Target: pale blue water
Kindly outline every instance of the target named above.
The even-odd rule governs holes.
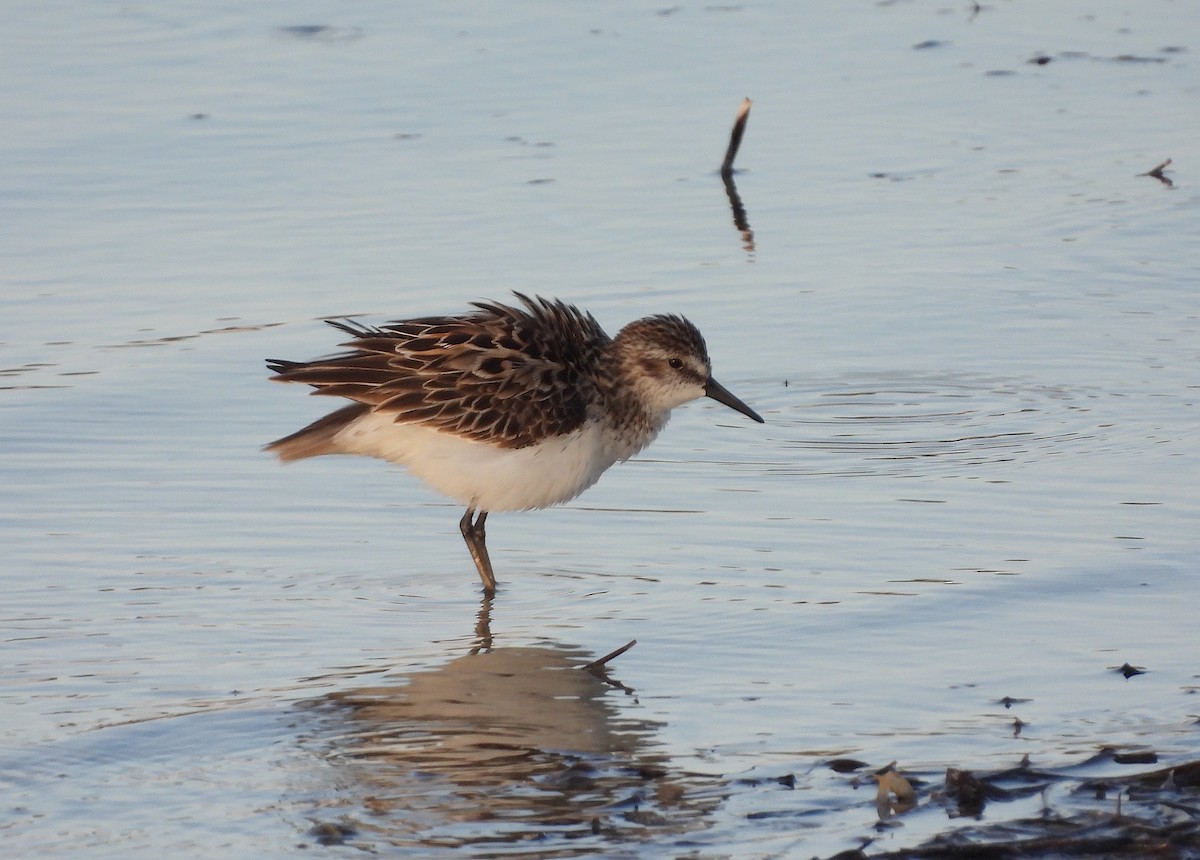
[[[1200,358],[1195,7],[1114,1],[960,7],[929,3],[677,5],[441,4],[422,10],[381,3],[10,5],[0,47],[0,290],[0,588],[0,829],[10,856],[257,857],[324,851],[309,827],[344,820],[361,848],[466,854],[825,856],[872,838],[893,849],[957,825],[929,800],[898,827],[877,833],[873,793],[823,765],[835,755],[901,767],[936,782],[945,767],[1074,766],[1106,745],[1152,747],[1164,762],[1195,756],[1200,538]],[[459,679],[480,636],[478,582],[455,526],[461,512],[384,463],[330,459],[283,468],[258,449],[332,405],[266,382],[264,357],[309,358],[335,347],[322,317],[362,312],[375,320],[455,310],[513,288],[578,301],[612,330],[644,313],[684,312],[706,333],[718,378],[767,418],[761,427],[711,402],[688,405],[650,450],[565,508],[491,518],[488,537],[503,589],[490,609],[490,658],[521,658],[511,677],[553,680],[529,689]],[[736,177],[754,240],[739,235],[716,171],[738,103],[755,99]],[[555,686],[581,663],[637,638],[611,671],[628,688]],[[424,756],[466,734],[468,752],[508,743],[516,764]],[[392,704],[378,712],[346,708],[364,689]],[[480,694],[488,701],[469,717],[443,705]],[[989,821],[1038,811],[1018,804],[988,807]],[[1170,156],[1172,188],[1142,174]],[[1127,662],[1149,670],[1128,680],[1111,670]]]

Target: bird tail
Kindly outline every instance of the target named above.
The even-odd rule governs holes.
[[[369,404],[353,403],[327,415],[298,431],[269,444],[263,449],[277,455],[281,461],[285,462],[323,455],[341,453],[341,451],[334,443],[335,436],[356,419],[370,410]]]

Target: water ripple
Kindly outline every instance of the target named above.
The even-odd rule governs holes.
[[[768,464],[767,471],[774,473],[848,477],[863,476],[922,477],[961,472],[964,468],[1004,462],[1030,462],[1092,447],[1104,429],[1092,413],[1092,403],[1099,393],[991,378],[932,377],[886,380],[864,387],[861,381],[833,383],[799,392],[801,399],[777,403],[770,426],[783,428],[783,436],[777,440],[781,449],[824,453],[827,458]]]

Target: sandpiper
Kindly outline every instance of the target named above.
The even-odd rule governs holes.
[[[515,293],[521,307],[478,301],[467,314],[396,321],[375,327],[339,320],[326,321],[351,336],[347,352],[309,362],[268,360],[275,381],[309,383],[316,394],[341,396],[354,402],[265,447],[285,462],[327,454],[362,454],[401,464],[433,488],[467,506],[459,526],[488,596],[495,593],[496,581],[485,543],[485,522],[489,512],[537,509],[571,500],[592,485],[613,463],[629,459],[647,446],[664,427],[673,408],[705,395],[761,423],[764,419],[714,379],[704,339],[695,326],[679,315],[656,315],[633,321],[611,339],[592,316],[565,302]]]

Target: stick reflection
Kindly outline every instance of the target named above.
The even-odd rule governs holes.
[[[742,246],[752,260],[756,251],[754,233],[750,226],[747,214],[733,179],[732,171],[720,173],[731,208],[734,224],[742,236]]]

